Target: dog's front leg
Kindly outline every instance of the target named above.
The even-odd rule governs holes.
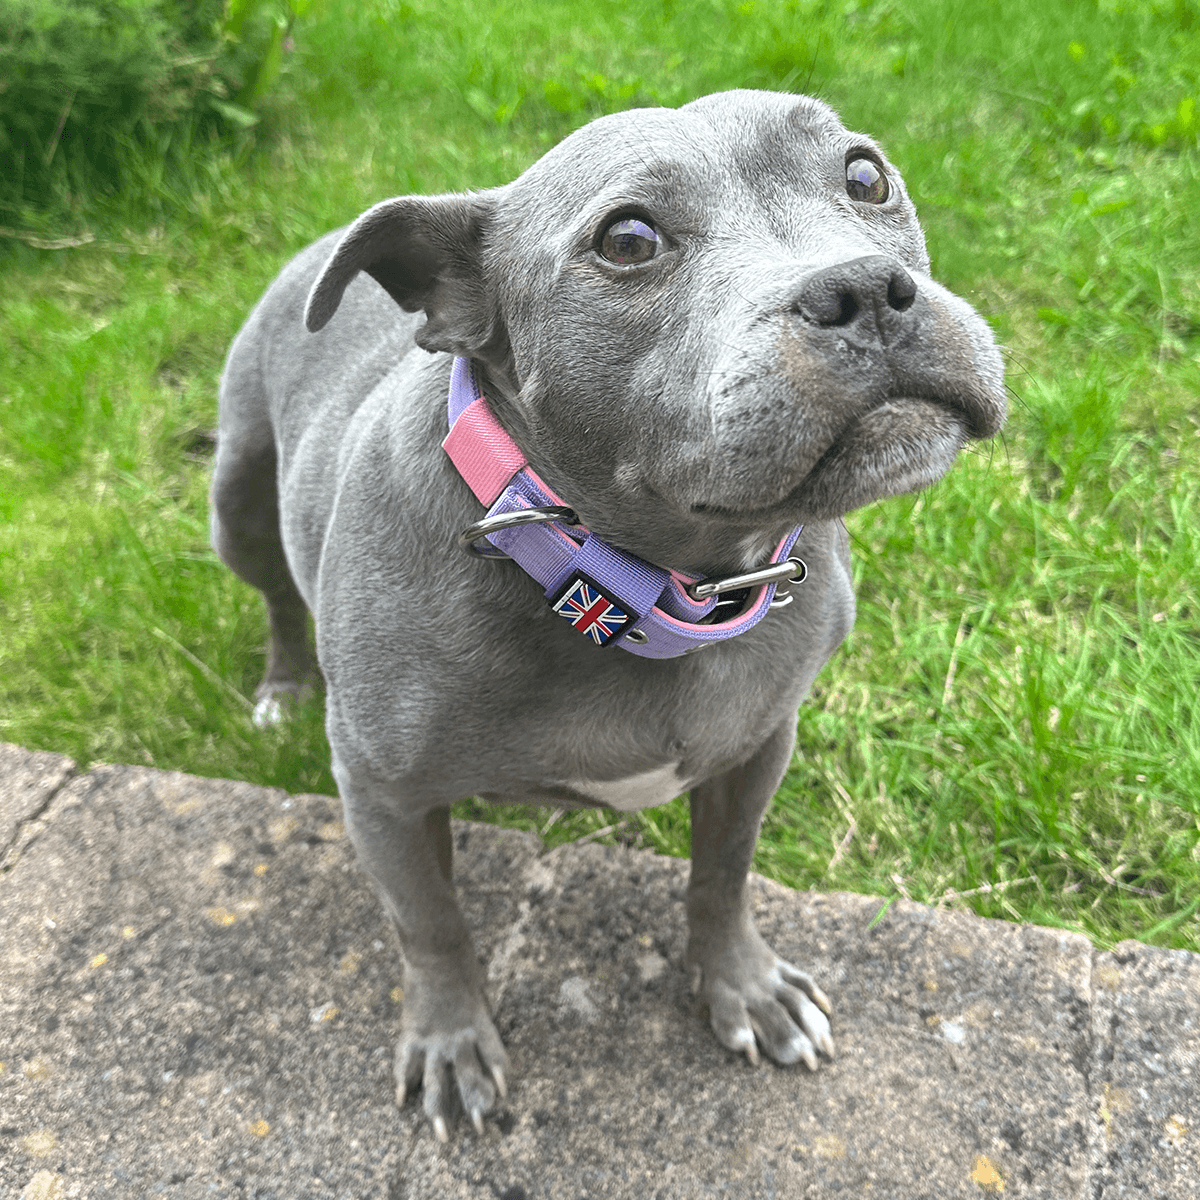
[[[507,1056],[493,1022],[483,987],[484,978],[452,885],[452,849],[449,810],[443,807],[413,812],[397,811],[395,797],[378,796],[356,786],[339,770],[338,779],[345,806],[348,831],[360,859],[382,893],[384,903],[399,932],[404,956],[404,995],[400,1037],[395,1056],[396,1101],[402,1107],[408,1095],[423,1086],[424,1109],[439,1140],[447,1142],[453,1117],[455,1091],[478,1133],[483,1131],[483,1117],[506,1092]]]
[[[828,999],[809,976],[778,957],[757,932],[750,912],[746,884],[764,811],[788,766],[795,739],[793,721],[773,734],[749,761],[691,790],[692,864],[687,897],[689,932],[687,955],[693,990],[708,1006],[713,1029],[722,1044],[757,1064],[760,1050],[782,1065],[803,1060],[810,1069],[817,1069],[817,1049],[832,1057]]]

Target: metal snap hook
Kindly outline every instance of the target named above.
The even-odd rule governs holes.
[[[780,563],[775,563],[754,571],[722,578],[702,580],[687,587],[688,594],[695,600],[701,600],[723,592],[783,582],[802,583],[807,575],[807,567],[802,559],[790,558]]]

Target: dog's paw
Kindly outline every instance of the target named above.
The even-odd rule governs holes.
[[[305,702],[312,696],[313,690],[310,684],[294,685],[269,685],[264,683],[260,685],[255,694],[256,701],[251,719],[256,728],[263,730],[284,724],[288,720],[296,706]]]
[[[254,726],[259,729],[266,729],[282,724],[284,720],[285,712],[284,698],[274,694],[261,697],[256,703],[251,718]]]
[[[702,955],[689,953],[692,990],[709,1008],[711,1025],[719,1041],[730,1050],[743,1054],[756,1066],[762,1054],[785,1066],[802,1060],[811,1071],[818,1068],[818,1051],[832,1059],[834,1051],[829,1020],[830,1001],[810,977],[776,955],[754,930]]]
[[[419,1088],[424,1092],[423,1108],[439,1141],[447,1143],[454,1116],[456,1098],[477,1132],[483,1134],[483,1119],[507,1093],[508,1056],[482,999],[466,1021],[455,1022],[451,1011],[422,1022],[420,1029],[403,1028],[395,1056],[396,1103],[401,1107]]]

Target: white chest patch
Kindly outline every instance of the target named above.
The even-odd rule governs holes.
[[[678,764],[667,765],[622,779],[601,782],[578,780],[570,782],[568,786],[574,790],[609,807],[621,811],[633,811],[656,806],[668,802],[687,789],[687,781],[678,774]]]

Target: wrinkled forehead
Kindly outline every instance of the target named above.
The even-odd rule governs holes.
[[[869,147],[880,153],[869,139],[846,130],[828,105],[808,97],[741,90],[705,97],[677,109],[636,109],[603,117],[569,135],[506,189],[526,218],[539,213],[558,224],[570,216],[586,219],[620,203],[674,201],[687,194],[711,198],[724,192],[751,189],[759,200],[767,203],[782,195],[792,198],[821,194],[830,164],[851,148]]]

